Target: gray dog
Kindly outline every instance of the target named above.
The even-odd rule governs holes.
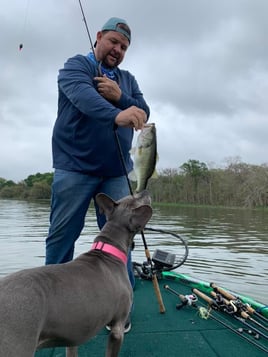
[[[98,333],[105,325],[109,324],[111,329],[106,350],[106,357],[113,357],[118,356],[124,336],[124,326],[132,305],[132,289],[129,281],[126,267],[127,255],[135,235],[139,231],[143,229],[151,217],[152,211],[150,204],[150,196],[144,191],[133,196],[128,196],[116,202],[104,194],[98,194],[97,202],[101,211],[105,213],[107,222],[95,240],[91,250],[72,261],[64,264],[43,266],[36,268],[23,270],[8,276],[0,281],[0,357],[33,357],[36,349],[47,347],[67,346],[66,357],[78,357],[77,346],[87,341]]]

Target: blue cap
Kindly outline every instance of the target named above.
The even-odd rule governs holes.
[[[118,32],[122,34],[128,39],[129,43],[131,42],[131,31],[126,21],[123,19],[115,17],[111,17],[104,25],[103,24],[102,31],[114,31]]]

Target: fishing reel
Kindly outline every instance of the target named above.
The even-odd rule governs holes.
[[[197,296],[195,294],[191,294],[189,295],[185,295],[183,299],[182,299],[180,304],[176,304],[176,309],[179,310],[185,306],[193,306],[195,307],[198,300]]]
[[[222,310],[231,315],[240,312],[240,311],[236,303],[237,302],[233,300],[229,300],[227,304],[226,301],[226,300],[220,293],[216,293],[215,296],[215,302],[216,304],[215,308],[218,309]]]
[[[152,280],[153,276],[154,275],[155,275],[159,278],[161,278],[161,273],[163,270],[164,269],[159,269],[159,264],[158,267],[156,266],[152,260],[148,261],[149,260],[142,262],[144,263],[133,262],[133,268],[135,276],[145,280]]]

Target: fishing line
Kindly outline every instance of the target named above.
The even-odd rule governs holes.
[[[79,3],[81,11],[83,18],[83,19],[86,29],[89,40],[90,41],[91,49],[96,60],[96,57],[93,44],[89,30],[86,19],[83,9],[82,5],[81,0],[79,0]]]
[[[81,1],[82,0],[78,0],[79,2],[81,13],[82,13],[83,21],[85,25],[86,30],[89,40],[92,52],[96,62],[98,63],[98,75],[101,76],[102,76],[102,72],[101,67],[102,62],[97,60],[95,52],[94,47],[89,30],[83,8]]]
[[[28,17],[29,7],[30,0],[28,0],[26,4],[25,16],[24,21],[24,25],[23,30],[25,31],[27,21]]]
[[[22,41],[24,37],[25,37],[26,27],[28,17],[29,7],[30,0],[27,0],[26,4],[25,9],[24,21],[21,33],[22,35]],[[19,44],[19,46],[18,47],[20,52],[22,50],[24,46],[23,41]]]

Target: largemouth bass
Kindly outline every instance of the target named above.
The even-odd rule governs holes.
[[[137,186],[135,192],[140,192],[145,189],[146,189],[148,181],[152,176],[156,177],[157,175],[155,169],[156,164],[157,160],[157,149],[156,130],[155,123],[146,124],[138,136],[137,139],[136,147],[132,148],[131,153],[133,157],[134,165],[134,169],[129,175],[130,181],[137,181]]]

